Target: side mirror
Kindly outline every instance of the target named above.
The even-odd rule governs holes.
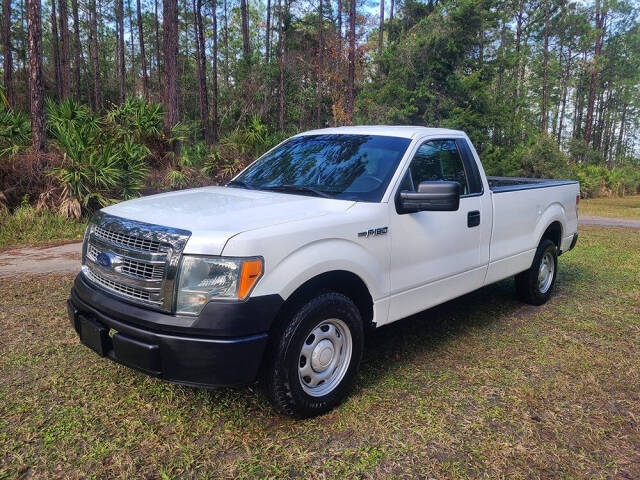
[[[398,210],[401,214],[418,212],[423,211],[457,211],[459,207],[460,193],[461,187],[459,182],[449,181],[427,181],[419,183],[418,192],[408,191],[401,191],[399,195],[399,201]]]

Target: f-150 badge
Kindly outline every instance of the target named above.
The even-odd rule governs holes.
[[[380,227],[361,232],[358,233],[358,237],[362,237],[367,238],[375,236],[382,235],[386,234],[388,231],[388,227],[384,226],[386,227]]]

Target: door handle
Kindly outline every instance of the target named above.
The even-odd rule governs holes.
[[[470,228],[478,226],[480,223],[480,211],[477,210],[468,212],[467,223],[468,227]]]

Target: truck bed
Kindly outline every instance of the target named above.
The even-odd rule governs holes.
[[[544,179],[538,178],[514,177],[506,177],[488,176],[487,178],[491,192],[498,193],[516,191],[540,188],[553,187],[578,183],[577,181],[571,180]]]

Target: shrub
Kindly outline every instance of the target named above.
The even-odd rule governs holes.
[[[134,129],[130,130],[114,123],[110,120],[100,121],[84,107],[77,105],[71,100],[66,100],[58,105],[48,102],[48,127],[52,136],[63,155],[62,165],[51,170],[52,175],[60,182],[62,190],[59,203],[60,209],[67,215],[79,218],[83,211],[101,207],[121,199],[131,198],[137,194],[142,187],[148,168],[145,162],[150,153],[149,148],[140,142],[140,132]]]
[[[25,196],[20,204],[13,213],[0,205],[0,249],[9,246],[23,245],[64,240],[78,240],[82,239],[85,224],[69,218],[62,214],[48,209],[39,209],[29,205],[29,197]]]
[[[31,127],[29,119],[25,113],[18,111],[2,108],[0,111],[0,157],[17,154],[25,151],[29,148],[31,141]]]
[[[607,171],[605,167],[594,165],[581,165],[576,168],[576,175],[577,179],[580,183],[580,193],[582,198],[590,198],[602,195],[606,192],[607,184]]]
[[[601,152],[591,148],[585,144],[584,140],[575,138],[570,140],[568,148],[570,157],[573,163],[583,165],[605,165],[605,160]]]
[[[609,169],[608,182],[608,187],[612,195],[621,196],[637,193],[640,189],[640,171],[630,166]]]
[[[134,97],[130,97],[122,104],[111,109],[105,116],[105,121],[115,128],[122,135],[127,135],[132,136],[138,140],[143,142],[158,138],[163,136],[163,108],[161,104],[154,104]]]
[[[558,144],[548,135],[543,135],[539,137],[530,145],[517,148],[513,155],[520,165],[523,176],[538,178],[566,178],[571,177],[573,173],[569,166],[569,160],[565,154],[558,148]]]

